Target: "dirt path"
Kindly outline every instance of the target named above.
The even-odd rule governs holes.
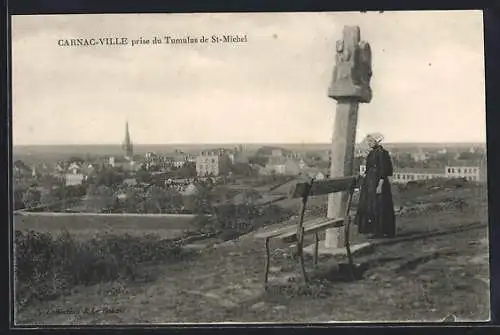
[[[488,251],[486,229],[477,229],[458,233],[408,241],[377,247],[373,254],[355,258],[357,262],[367,265],[368,269],[363,280],[349,283],[331,282],[321,284],[313,296],[307,295],[297,296],[292,299],[281,295],[264,294],[262,287],[263,261],[264,253],[262,241],[249,236],[233,243],[227,243],[216,248],[204,250],[198,258],[179,264],[166,264],[161,267],[162,276],[154,282],[141,284],[115,283],[82,288],[70,296],[28,308],[17,316],[18,323],[53,324],[114,324],[208,322],[316,322],[370,320],[377,321],[440,320],[452,313],[460,319],[485,319],[489,318]],[[451,225],[461,225],[472,220],[465,215],[460,219],[455,214],[452,223],[447,212],[427,217],[434,222],[447,222]],[[277,253],[272,262],[276,271],[293,264]],[[411,218],[407,223],[401,222],[406,231],[412,231]],[[420,225],[426,218],[419,218]]]

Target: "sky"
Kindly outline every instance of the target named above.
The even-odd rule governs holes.
[[[135,14],[20,16],[12,17],[12,101],[13,145],[119,144],[123,141],[125,124],[128,119],[132,142],[140,144],[213,143],[326,143],[331,142],[336,102],[326,96],[335,61],[335,41],[341,38],[343,25],[359,25],[361,38],[370,43],[373,55],[372,102],[360,105],[357,133],[358,142],[369,132],[382,132],[386,142],[486,142],[483,34],[482,12],[478,11],[421,12],[349,13]],[[248,43],[237,44],[151,45],[65,48],[58,46],[57,40],[73,38],[126,37],[130,39],[160,37],[209,36],[213,34],[247,34]]]

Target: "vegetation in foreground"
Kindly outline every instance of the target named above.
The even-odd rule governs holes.
[[[179,239],[163,239],[159,234],[146,234],[142,235],[98,233],[91,237],[83,239],[76,234],[65,230],[59,234],[30,230],[16,230],[15,248],[16,301],[19,307],[38,301],[51,300],[61,295],[70,293],[75,286],[82,285],[88,286],[98,283],[120,280],[144,281],[148,274],[143,270],[145,265],[183,260],[191,252],[186,251]],[[189,233],[192,238],[195,234],[226,240],[232,239],[263,226],[289,218],[289,212],[276,206],[269,206],[259,209],[254,206],[245,204],[239,205],[228,204],[217,208],[212,217],[199,216],[194,220],[195,230]]]
[[[488,284],[482,280],[488,278],[487,243],[480,243],[487,235],[486,228],[380,246],[372,254],[356,256],[356,262],[368,266],[363,280],[352,282],[323,281],[304,290],[276,295],[262,295],[262,272],[264,253],[262,240],[251,237],[204,251],[199,257],[171,264],[165,263],[155,268],[162,275],[154,281],[141,284],[116,282],[80,289],[70,296],[29,307],[17,314],[16,321],[20,324],[54,324],[79,325],[184,322],[295,322],[308,323],[329,321],[376,320],[440,320],[451,314],[463,319],[484,319],[488,317]],[[404,217],[399,220],[402,235],[417,229],[427,231],[431,225],[450,228],[466,225],[477,219],[475,213],[469,209],[460,215],[453,211],[444,211],[424,214],[421,218]],[[284,256],[277,255],[271,265],[286,268]],[[307,268],[312,271],[312,261],[307,257]],[[320,261],[326,267],[327,259]]]
[[[181,242],[162,239],[156,235],[133,236],[128,234],[119,235],[105,234],[99,234],[89,239],[84,240],[78,239],[66,231],[56,237],[47,232],[43,233],[34,231],[16,231],[15,240],[15,284],[16,306],[21,307],[36,301],[51,300],[63,294],[71,292],[72,288],[78,285],[91,285],[96,283],[113,281],[119,279],[137,281],[144,281],[149,274],[142,271],[144,265],[153,262],[178,261],[184,259],[189,253],[183,250]]]

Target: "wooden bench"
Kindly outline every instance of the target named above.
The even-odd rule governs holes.
[[[348,261],[352,272],[353,262],[349,240],[349,232],[350,220],[349,213],[355,188],[358,183],[358,177],[354,176],[347,177],[335,178],[316,181],[312,179],[307,182],[303,182],[297,183],[291,187],[288,198],[302,198],[302,201],[297,226],[281,228],[259,234],[257,236],[265,238],[266,259],[264,283],[267,290],[270,262],[270,239],[277,239],[287,243],[291,243],[296,242],[297,248],[297,254],[299,259],[303,277],[306,283],[308,280],[304,262],[303,252],[304,236],[307,234],[314,234],[315,238],[313,258],[313,261],[316,266],[318,260],[319,232],[332,228],[345,226],[345,244]],[[317,218],[304,222],[304,216],[307,204],[308,198],[314,196],[324,195],[338,192],[348,192],[348,201],[344,215],[340,218]]]

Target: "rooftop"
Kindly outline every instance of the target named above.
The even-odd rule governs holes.
[[[481,165],[481,161],[479,160],[465,160],[463,161],[455,161],[451,163],[447,164],[447,167],[478,167]]]

